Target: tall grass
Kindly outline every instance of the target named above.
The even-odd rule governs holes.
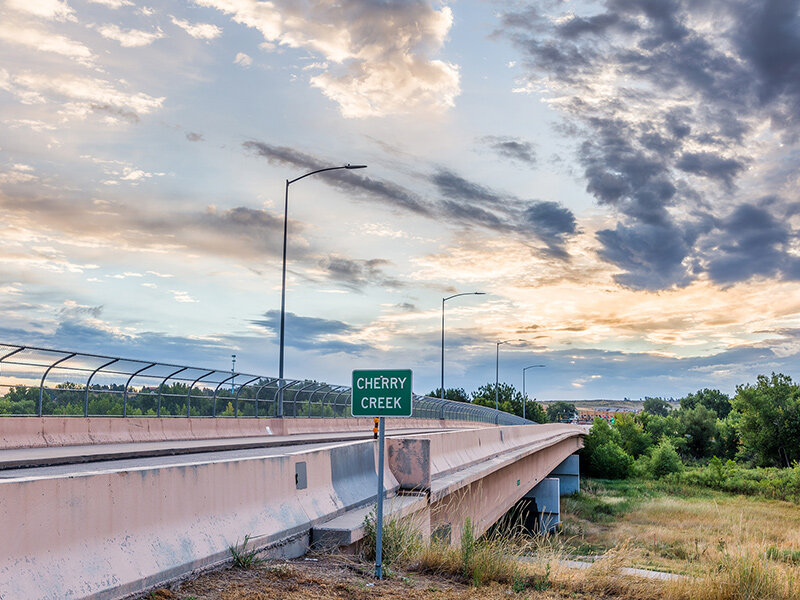
[[[800,583],[796,570],[773,563],[764,555],[748,553],[743,553],[736,555],[728,555],[714,567],[709,569],[703,576],[672,582],[666,586],[665,600],[800,600]]]

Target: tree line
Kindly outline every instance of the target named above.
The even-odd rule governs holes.
[[[528,419],[537,423],[560,422],[566,422],[579,414],[574,404],[566,402],[558,402],[548,403],[546,408],[540,403],[534,400],[525,399],[522,393],[511,384],[501,383],[497,386],[493,383],[487,383],[469,394],[462,388],[446,388],[444,397],[449,400],[461,402],[467,402],[495,409],[496,396],[498,401],[499,410],[519,416],[523,416],[523,402],[525,407],[524,416]],[[426,395],[436,398],[441,398],[441,387],[431,391]]]
[[[678,480],[686,468],[695,470],[682,476],[719,483],[716,487],[728,485],[724,480],[749,477],[754,480],[774,477],[766,469],[784,469],[794,467],[800,494],[800,387],[787,375],[774,373],[770,376],[758,375],[756,382],[739,385],[733,398],[716,389],[703,389],[680,398],[680,408],[671,409],[671,404],[660,398],[646,398],[642,412],[637,415],[622,413],[610,423],[602,419],[595,419],[582,451],[582,470],[592,477],[623,478],[630,476],[671,477]],[[745,473],[742,469],[763,469],[758,475]]]

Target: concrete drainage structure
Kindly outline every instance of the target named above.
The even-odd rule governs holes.
[[[12,477],[0,481],[0,598],[34,600],[119,599],[230,560],[230,548],[250,534],[251,544],[273,556],[295,557],[304,554],[314,541],[321,546],[352,547],[363,537],[363,519],[375,501],[377,448],[374,440],[336,444],[312,450],[292,451],[265,457],[214,460],[122,469],[110,467],[68,475]],[[457,544],[465,518],[470,517],[479,535],[582,446],[583,430],[569,425],[525,425],[429,433],[387,440],[385,487],[388,493],[387,513],[414,517],[424,535],[444,535]]]

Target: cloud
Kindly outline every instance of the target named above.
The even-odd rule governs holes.
[[[530,142],[525,141],[518,138],[503,136],[486,136],[481,139],[481,142],[489,147],[501,157],[506,158],[530,165],[536,165],[536,155],[534,145]]]
[[[204,23],[194,23],[171,16],[171,22],[185,31],[192,37],[196,39],[207,40],[215,39],[221,35],[222,29],[216,25]]]
[[[438,202],[425,199],[405,188],[391,182],[369,178],[352,171],[334,171],[325,174],[324,181],[354,197],[379,201],[395,209],[465,227],[480,227],[505,233],[514,233],[523,237],[533,235],[545,243],[547,252],[562,259],[568,256],[562,247],[569,236],[577,231],[571,211],[556,203],[522,200],[506,194],[500,194],[480,184],[470,181],[447,169],[440,168],[428,178],[444,198]],[[250,141],[243,144],[244,148],[265,158],[272,163],[292,166],[300,171],[309,171],[330,166],[327,161],[290,148],[271,145],[263,142]]]
[[[459,92],[459,71],[456,65],[432,57],[443,47],[454,18],[449,7],[435,8],[423,0],[412,0],[400,3],[375,3],[358,0],[345,0],[334,5],[314,4],[301,7],[285,0],[267,3],[250,0],[195,0],[197,5],[214,8],[231,16],[233,21],[258,30],[264,38],[267,48],[278,46],[302,49],[322,58],[332,66],[310,79],[310,84],[339,105],[342,115],[349,118],[362,118],[409,112],[413,110],[440,111],[452,107]]]
[[[731,213],[719,221],[717,227],[705,242],[705,256],[709,276],[716,282],[726,285],[751,278],[758,275],[763,277],[778,276],[788,279],[800,279],[800,256],[790,253],[790,241],[797,235],[788,224],[786,219],[776,215],[775,207],[767,199],[758,206],[746,204],[735,207]]]
[[[773,188],[767,176],[774,153],[779,152],[800,167],[796,154],[779,149],[781,143],[796,147],[800,132],[800,0],[768,0],[759,4],[740,0],[721,3],[696,2],[692,0],[606,0],[601,4],[578,7],[557,3],[506,9],[495,35],[509,39],[520,53],[521,77],[516,91],[540,94],[563,118],[562,129],[579,139],[577,154],[589,192],[618,218],[616,226],[598,231],[599,256],[621,270],[615,279],[623,285],[644,289],[659,289],[685,285],[702,275],[730,283],[734,277],[793,277],[785,249],[797,240],[798,232],[788,227],[779,231],[760,221],[766,230],[780,236],[769,247],[780,254],[780,267],[772,266],[749,241],[747,228],[732,226],[730,219]],[[716,245],[720,225],[731,235],[746,237]],[[750,269],[741,266],[745,251],[755,252]],[[707,255],[712,246],[721,255],[715,260]]]
[[[285,317],[286,345],[304,350],[308,350],[319,353],[343,353],[356,354],[370,349],[370,345],[360,341],[349,341],[349,337],[356,333],[353,327],[341,321],[312,317],[303,317],[287,311]],[[277,337],[280,327],[280,310],[271,310],[264,313],[262,318],[252,321],[253,324],[264,328]]]
[[[140,47],[149,45],[155,41],[164,37],[163,31],[159,28],[154,31],[148,32],[140,30],[132,29],[125,30],[114,24],[105,24],[97,27],[97,31],[105,38],[117,41],[124,47]]]
[[[76,21],[73,10],[66,1],[60,0],[39,0],[32,2],[25,0],[6,0],[6,6],[11,9],[38,17],[50,20],[63,21]]]
[[[199,133],[193,132],[187,132],[186,135],[186,139],[191,142],[194,142],[205,141],[203,135]]]
[[[545,243],[547,255],[564,260],[569,257],[563,246],[570,236],[577,232],[575,217],[571,211],[558,203],[550,201],[523,200],[510,195],[497,193],[479,184],[470,181],[448,170],[439,170],[430,178],[441,194],[450,199],[442,202],[441,206],[448,219],[470,226],[479,226],[502,233],[515,233],[524,238],[532,235]]]
[[[383,259],[360,260],[334,255],[329,255],[319,261],[319,266],[327,277],[339,282],[354,290],[361,290],[368,286],[379,286],[383,288],[399,288],[405,286],[402,282],[386,275],[382,268],[391,265],[390,261]]]
[[[248,55],[239,51],[236,56],[233,63],[245,68],[251,66],[252,62],[252,58]]]
[[[203,209],[171,209],[168,202],[149,203],[135,200],[125,204],[117,202],[110,206],[96,205],[90,200],[71,197],[57,198],[26,195],[14,196],[0,193],[0,212],[6,224],[25,229],[33,226],[45,236],[49,231],[58,238],[66,236],[75,242],[86,239],[95,244],[106,244],[115,248],[132,248],[161,252],[168,248],[173,253],[180,250],[218,256],[226,256],[245,261],[262,260],[266,256],[280,256],[283,227],[283,218],[263,210],[241,207],[220,209],[210,206]],[[292,250],[300,259],[308,254],[308,249],[296,248]],[[302,225],[292,223],[293,230],[302,232]]]
[[[96,4],[103,5],[109,8],[114,9],[118,9],[125,6],[133,6],[133,2],[126,0],[89,0],[90,3]]]
[[[343,191],[362,197],[366,196],[380,201],[390,206],[426,216],[432,212],[430,206],[412,192],[396,184],[363,176],[354,171],[343,171],[328,172],[324,178],[326,182]],[[301,170],[309,171],[334,165],[322,159],[286,147],[276,146],[261,142],[249,141],[243,144],[244,148],[261,156],[273,164],[279,164],[291,166]]]
[[[95,56],[88,47],[81,43],[61,35],[55,34],[49,31],[27,26],[7,20],[0,24],[0,41],[25,46],[39,51],[52,53],[67,57],[85,65],[90,65],[94,62]]]
[[[50,75],[31,72],[22,72],[11,76],[0,68],[0,89],[6,89],[19,97],[23,103],[44,103],[55,100],[75,102],[89,110],[96,108],[110,110],[121,110],[130,115],[147,114],[161,108],[165,99],[153,97],[141,92],[137,93],[126,92],[105,80],[68,74]]]

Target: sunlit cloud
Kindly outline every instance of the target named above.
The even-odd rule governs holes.
[[[437,10],[422,0],[401,4],[367,5],[357,0],[348,0],[331,9],[326,5],[310,5],[301,10],[288,2],[264,3],[253,0],[196,0],[197,5],[215,8],[231,16],[233,21],[258,30],[264,37],[267,49],[279,46],[308,49],[335,65],[310,79],[310,83],[339,105],[343,117],[360,118],[407,112],[411,110],[440,111],[451,108],[460,91],[458,66],[430,56],[441,49],[454,20],[451,9],[445,6]]]
[[[125,30],[114,24],[106,24],[97,27],[98,32],[105,38],[117,41],[122,47],[130,48],[146,46],[161,38],[165,37],[163,31],[159,29],[152,31],[145,31],[133,29],[129,29]]]
[[[65,0],[39,0],[35,1],[17,0],[6,0],[6,6],[16,11],[29,14],[33,16],[50,20],[65,21],[74,21],[76,20],[74,11]]]
[[[188,21],[172,16],[171,19],[172,23],[184,30],[192,37],[196,39],[207,40],[217,39],[222,33],[222,29],[216,25],[205,23],[191,23]]]

